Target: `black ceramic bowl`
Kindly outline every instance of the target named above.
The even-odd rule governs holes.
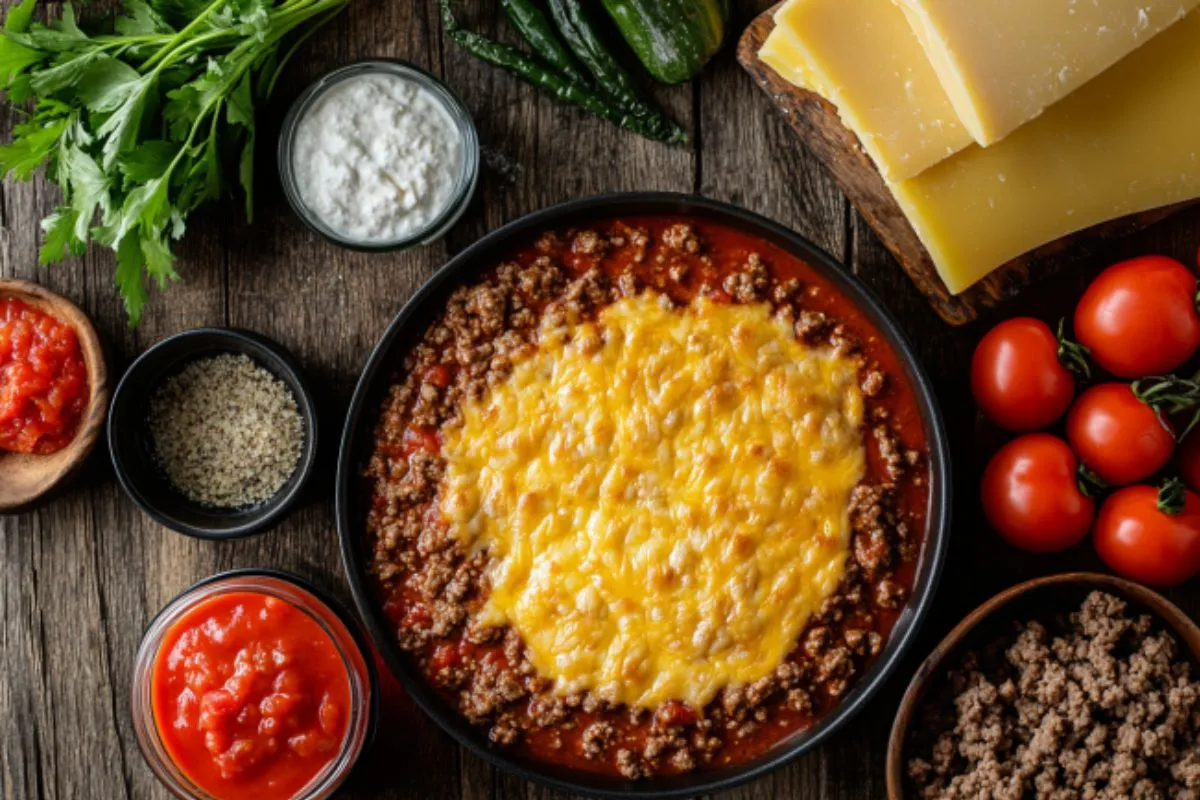
[[[634,798],[681,798],[723,790],[764,775],[820,745],[846,723],[870,700],[896,667],[931,604],[948,540],[950,508],[950,477],[948,444],[930,383],[898,323],[869,290],[827,254],[798,235],[758,215],[721,203],[691,196],[659,193],[631,193],[581,199],[528,215],[484,237],[440,269],[402,309],[372,353],[359,382],[347,418],[340,450],[337,483],[337,515],[344,563],[354,597],[368,629],[385,660],[418,704],[460,743],[502,769],[563,790],[595,796]],[[406,654],[399,648],[372,587],[364,528],[368,496],[360,476],[371,449],[373,428],[384,394],[407,349],[419,338],[455,287],[490,267],[542,231],[598,220],[639,215],[674,215],[709,219],[765,239],[803,259],[859,306],[896,352],[918,399],[929,446],[931,486],[928,529],[918,564],[913,593],[880,657],[863,674],[839,705],[810,729],[798,733],[759,758],[741,766],[671,778],[631,782],[594,776],[517,758],[489,742],[485,730],[471,725],[427,684]]]
[[[204,539],[231,539],[261,532],[279,523],[299,498],[314,466],[318,429],[313,400],[298,364],[282,346],[251,332],[230,329],[202,328],[186,331],[163,340],[142,354],[127,370],[113,394],[107,428],[110,453],[117,478],[129,497],[157,522],[180,533]],[[298,465],[282,488],[270,500],[252,506],[233,509],[212,508],[194,502],[175,489],[156,462],[147,424],[150,400],[156,389],[194,360],[222,354],[244,354],[285,383],[292,391],[307,434]]]

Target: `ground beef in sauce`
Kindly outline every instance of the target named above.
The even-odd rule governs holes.
[[[472,722],[488,727],[491,740],[532,757],[630,779],[679,773],[748,760],[831,708],[879,651],[911,584],[911,570],[902,578],[895,570],[914,559],[923,527],[923,499],[903,507],[898,486],[924,486],[923,441],[903,443],[885,405],[903,379],[863,355],[860,376],[871,423],[863,439],[875,445],[877,467],[854,494],[852,552],[841,586],[809,624],[792,655],[772,674],[750,685],[726,687],[708,707],[696,711],[674,700],[653,711],[612,707],[589,693],[557,696],[527,661],[519,634],[478,625],[475,616],[487,594],[484,555],[467,556],[436,521],[437,491],[442,472],[437,431],[458,422],[460,404],[505,379],[514,362],[533,347],[543,318],[569,322],[593,317],[606,305],[650,286],[680,304],[699,291],[724,302],[769,302],[805,342],[858,353],[861,343],[820,301],[828,289],[787,276],[777,280],[768,258],[753,248],[717,248],[704,228],[682,220],[658,225],[615,222],[594,228],[544,234],[528,251],[491,271],[478,283],[456,288],[439,317],[409,354],[385,402],[376,431],[376,449],[364,473],[374,493],[368,525],[373,555],[372,571],[401,648],[411,651],[428,679]]]
[[[1147,615],[1132,613],[1124,600],[1095,590],[1069,618],[1045,622],[1031,621],[1017,627],[1013,636],[965,655],[944,681],[944,688],[919,712],[909,746],[908,777],[916,797],[935,800],[1013,800],[1036,797],[1051,800],[1116,800],[1120,798],[1195,800],[1200,797],[1200,682],[1194,681],[1187,653]]]

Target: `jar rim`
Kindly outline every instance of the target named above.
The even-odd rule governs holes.
[[[135,735],[144,759],[157,778],[173,795],[182,800],[219,800],[193,782],[170,756],[162,740],[154,714],[152,692],[155,665],[164,639],[176,623],[191,611],[211,599],[233,593],[256,593],[281,599],[306,614],[329,636],[345,667],[350,687],[350,720],[337,755],[293,796],[293,800],[316,800],[331,796],[347,777],[373,737],[378,717],[378,677],[360,628],[351,616],[324,592],[306,580],[286,572],[268,569],[240,569],[217,574],[196,582],[168,602],[149,623],[137,651],[131,688],[131,709]]]
[[[292,104],[283,121],[277,149],[277,165],[285,195],[292,210],[306,227],[337,246],[363,252],[391,252],[431,243],[442,237],[462,216],[474,194],[478,182],[481,158],[478,133],[474,120],[462,100],[442,81],[417,65],[401,60],[369,59],[351,63],[325,73],[310,84]],[[459,136],[462,149],[462,163],[449,199],[439,212],[427,225],[396,239],[373,241],[348,238],[329,226],[303,200],[296,179],[294,161],[296,137],[300,123],[321,98],[344,81],[372,74],[392,75],[412,81],[432,96],[449,115]]]

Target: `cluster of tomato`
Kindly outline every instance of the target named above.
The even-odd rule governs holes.
[[[972,359],[972,392],[979,409],[998,427],[1020,434],[992,457],[982,479],[982,505],[992,527],[1012,545],[1033,552],[1055,552],[1078,544],[1091,530],[1097,554],[1117,573],[1151,585],[1177,585],[1200,571],[1200,404],[1200,377],[1175,375],[1200,349],[1200,315],[1197,311],[1197,275],[1170,257],[1148,256],[1117,264],[1101,274],[1087,289],[1074,312],[1074,342],[1066,340],[1061,322],[1057,334],[1039,319],[1019,318],[1000,323],[981,340]],[[1065,414],[1065,438],[1043,431],[1056,426]],[[1112,379],[1092,381],[1093,363]],[[1076,396],[1079,382],[1091,384]]]

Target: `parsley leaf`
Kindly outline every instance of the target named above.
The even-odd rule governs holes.
[[[14,139],[10,144],[0,146],[0,175],[12,174],[17,180],[28,180],[38,168],[44,165],[58,145],[60,138],[71,123],[70,118],[53,118],[42,121],[40,117],[35,116],[32,120],[14,126]]]
[[[119,161],[119,167],[126,185],[134,185],[149,181],[165,172],[181,148],[176,143],[160,140],[149,140],[140,143],[136,149],[122,155]]]
[[[58,167],[67,177],[70,188],[71,207],[78,213],[74,234],[75,238],[81,242],[86,242],[93,217],[98,209],[106,214],[110,211],[111,205],[109,191],[113,180],[102,171],[94,159],[76,144],[67,147]]]
[[[103,92],[88,103],[89,109],[111,113],[96,131],[97,138],[104,140],[102,162],[105,169],[112,169],[121,153],[132,149],[141,128],[148,96],[154,87],[156,78],[154,72],[144,76],[127,74],[108,83]]]
[[[29,29],[36,6],[36,0],[23,0],[11,9],[5,21],[4,29],[14,33],[22,33]]]
[[[120,62],[110,58],[98,50],[89,50],[77,55],[67,54],[55,60],[52,66],[38,72],[30,77],[30,88],[38,95],[45,96],[54,94],[87,80],[91,70],[104,69],[108,63],[120,64]]]
[[[64,4],[61,19],[49,26],[33,22],[25,32],[10,31],[5,35],[28,47],[54,52],[66,52],[82,50],[93,44],[87,35],[77,25],[73,6],[69,2]]]
[[[115,280],[124,302],[131,327],[136,326],[139,321],[148,298],[142,275],[143,257],[139,240],[135,237],[127,237],[116,246],[117,264]]]
[[[253,129],[249,134],[243,148],[239,164],[239,181],[245,194],[246,214],[248,221],[253,222],[254,188],[254,165],[256,137]]]
[[[91,65],[89,69],[81,76],[77,90],[78,97],[91,111],[114,111],[121,105],[131,86],[136,84],[143,78],[137,70],[123,61],[106,56]]]
[[[8,82],[30,67],[47,59],[50,55],[44,51],[29,47],[19,43],[6,33],[0,36],[0,77]]]
[[[59,262],[71,255],[80,256],[86,251],[86,243],[75,236],[75,231],[80,214],[72,207],[59,207],[48,217],[42,221],[41,226],[45,234],[42,246],[39,250],[39,263],[44,265]]]
[[[159,13],[143,0],[124,0],[125,14],[117,17],[114,24],[115,30],[118,34],[131,37],[155,34],[170,34],[175,32],[174,28],[167,23]]]

